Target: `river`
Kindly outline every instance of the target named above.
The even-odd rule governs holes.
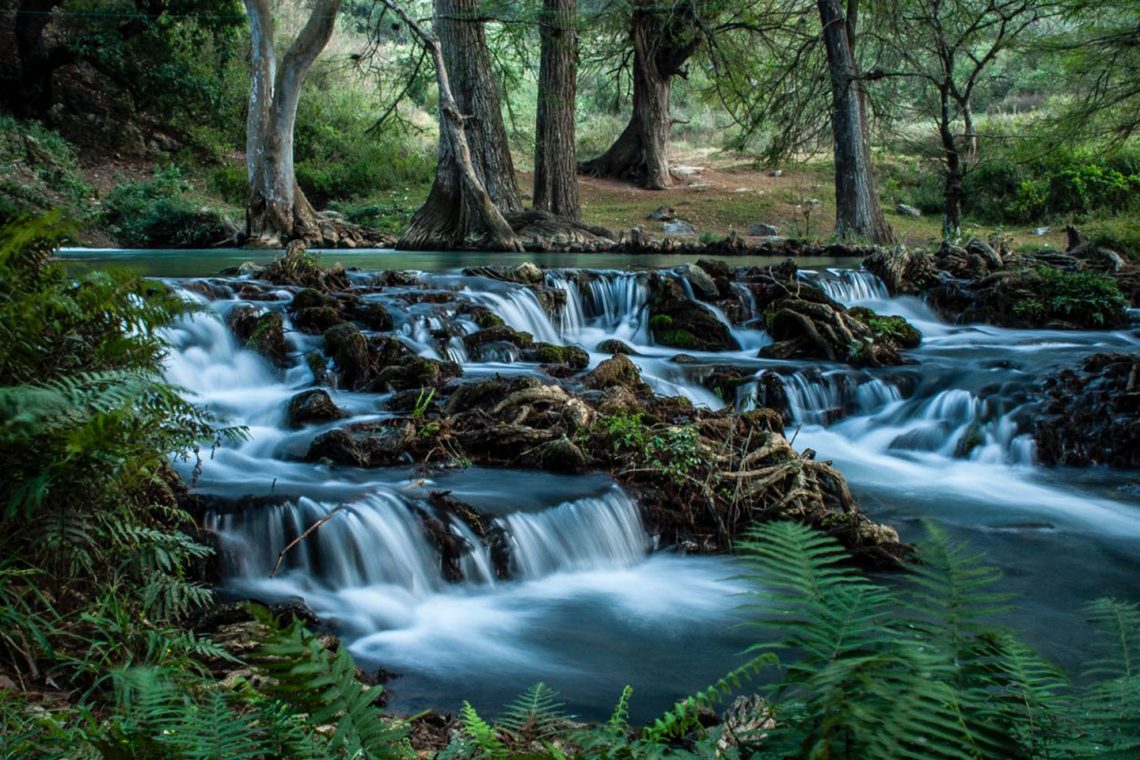
[[[268,597],[300,596],[345,639],[359,662],[401,674],[389,684],[394,710],[455,709],[465,698],[488,715],[539,679],[557,689],[575,714],[605,718],[626,683],[634,687],[633,718],[646,720],[742,661],[741,651],[762,633],[739,625],[740,582],[731,559],[656,552],[631,499],[602,475],[572,476],[473,467],[423,479],[412,467],[368,470],[300,462],[312,439],[336,424],[289,429],[286,401],[313,381],[303,355],[320,347],[319,337],[287,332],[296,363],[283,371],[237,345],[219,317],[239,303],[225,280],[211,279],[226,296],[203,303],[205,313],[171,327],[167,378],[251,433],[247,441],[220,449],[204,462],[195,487],[204,494],[267,498],[273,505],[208,516],[208,526],[223,538],[227,592]],[[644,378],[660,393],[685,395],[695,403],[718,407],[723,402],[699,382],[716,365],[778,374],[796,417],[787,434],[837,464],[871,518],[897,526],[904,539],[919,540],[925,518],[936,521],[986,555],[1004,573],[1003,588],[1016,596],[1016,607],[1002,622],[1018,627],[1041,652],[1076,673],[1088,635],[1080,608],[1101,595],[1140,600],[1140,480],[1137,473],[1045,468],[1036,465],[1030,431],[1035,390],[1046,374],[1100,351],[1140,352],[1140,331],[1068,332],[946,325],[916,298],[889,299],[880,281],[837,260],[800,260],[803,278],[819,283],[837,300],[907,317],[925,335],[909,366],[872,370],[755,358],[769,337],[749,322],[730,326],[741,351],[693,354],[696,363],[671,363],[676,350],[651,344],[646,325],[645,270],[677,268],[686,257],[405,253],[368,251],[328,254],[350,266],[361,283],[376,269],[417,269],[415,287],[452,292],[451,303],[407,303],[396,285],[369,296],[384,303],[396,320],[394,332],[420,355],[461,362],[465,378],[542,371],[509,355],[470,357],[460,340],[441,341],[434,335],[446,321],[462,333],[475,331],[453,308],[464,299],[488,306],[511,326],[552,343],[579,345],[591,352],[591,367],[608,357],[594,348],[611,336],[633,345]],[[431,490],[451,490],[456,497],[495,513],[513,545],[516,581],[495,581],[486,552],[475,548],[464,558],[464,584],[447,584],[415,517]],[[129,265],[178,285],[249,259],[249,251],[177,252],[66,251],[66,258],[87,266]],[[528,260],[548,268],[546,285],[567,291],[567,307],[550,317],[526,287],[458,274],[458,267]],[[383,419],[387,395],[332,391],[333,399],[357,421]],[[283,544],[340,504],[345,508],[292,553],[277,578],[268,575]],[[746,383],[734,401],[741,409],[755,403],[756,383]],[[598,270],[587,286],[567,272],[578,267]],[[282,301],[257,304],[284,312]],[[774,263],[733,259],[733,265]]]

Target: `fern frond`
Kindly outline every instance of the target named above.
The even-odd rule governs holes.
[[[1085,614],[1094,628],[1093,656],[1086,666],[1084,675],[1089,677],[1124,678],[1140,673],[1140,604],[1124,602],[1108,598],[1095,601],[1087,606]]]
[[[489,760],[498,760],[509,757],[509,752],[504,744],[497,735],[493,727],[481,718],[469,702],[464,701],[460,711],[460,719],[464,735],[472,741],[479,754],[475,756]]]
[[[564,720],[563,706],[557,699],[557,693],[543,682],[538,682],[506,707],[503,713],[496,722],[496,726],[518,743],[526,745],[547,737],[560,721]]]
[[[709,708],[724,701],[727,697],[736,692],[755,675],[765,668],[779,666],[779,659],[773,653],[764,653],[754,657],[744,664],[728,673],[708,687],[676,703],[673,707],[644,730],[643,735],[652,742],[658,743],[670,738],[680,737],[700,727],[697,716],[701,708]]]

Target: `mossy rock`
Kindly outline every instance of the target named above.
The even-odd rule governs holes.
[[[296,313],[293,319],[293,326],[300,331],[312,334],[320,334],[332,327],[345,321],[338,310],[329,306],[318,306],[303,309]]]
[[[714,351],[739,350],[740,346],[728,327],[709,309],[686,297],[681,287],[675,280],[658,276],[651,279],[654,296],[649,309],[649,325],[651,334],[657,343],[690,350]]]
[[[559,346],[543,343],[536,346],[534,357],[539,363],[546,364],[564,365],[572,369],[578,370],[585,369],[589,364],[589,353],[577,346]]]
[[[335,326],[325,331],[323,338],[326,352],[334,362],[344,386],[353,389],[363,388],[371,378],[371,365],[368,341],[355,325],[346,322]]]
[[[383,304],[373,301],[366,301],[357,305],[352,312],[353,319],[369,330],[384,332],[392,330],[394,325],[392,317]]]
[[[457,364],[420,357],[415,357],[401,365],[389,366],[383,369],[377,377],[374,386],[375,390],[389,389],[395,391],[438,386],[460,375],[462,371]]]
[[[531,348],[534,344],[534,337],[529,333],[515,330],[504,324],[500,324],[483,329],[475,333],[466,336],[462,339],[469,350],[486,343],[497,342],[509,343],[521,349]]]
[[[245,348],[259,353],[277,366],[282,367],[287,365],[288,348],[285,338],[283,317],[275,312],[259,314],[255,308],[246,306],[236,307],[231,313],[229,321],[237,339]]]
[[[639,355],[637,351],[627,344],[622,341],[615,339],[608,339],[598,344],[596,348],[598,352],[612,355],[621,354],[634,356]]]
[[[876,340],[891,341],[903,348],[913,349],[920,345],[922,338],[921,332],[901,316],[893,315],[879,315],[872,310],[864,307],[853,307],[848,310],[848,314],[859,321],[870,329]]]
[[[338,304],[337,300],[331,296],[313,288],[304,288],[298,292],[288,306],[289,310],[293,312],[300,312],[306,309],[312,308],[325,307],[337,308]]]

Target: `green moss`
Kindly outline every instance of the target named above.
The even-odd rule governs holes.
[[[663,314],[656,314],[651,317],[649,324],[651,328],[656,331],[665,329],[669,327],[673,324],[673,320],[669,315]]]
[[[657,337],[660,343],[677,348],[688,349],[699,348],[699,342],[694,334],[689,331],[684,329],[668,330]]]
[[[864,307],[853,307],[847,312],[869,328],[877,341],[885,340],[893,342],[904,348],[916,348],[921,343],[922,335],[920,331],[914,327],[903,317],[894,315],[879,315],[875,312]]]
[[[589,356],[587,352],[577,346],[559,346],[548,344],[540,344],[536,352],[536,356],[541,363],[548,364],[563,364],[578,369],[585,369],[589,363]]]

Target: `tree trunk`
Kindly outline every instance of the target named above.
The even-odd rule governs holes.
[[[853,30],[841,13],[838,0],[817,0],[829,65],[833,100],[832,124],[834,140],[836,201],[837,211],[835,234],[840,239],[865,238],[876,244],[894,243],[894,236],[879,203],[871,161],[868,133],[857,69],[850,43]]]
[[[511,213],[522,210],[522,197],[518,188],[503,117],[500,97],[491,74],[490,54],[485,35],[481,11],[481,0],[435,0],[435,31],[442,48],[445,64],[459,113],[463,116],[467,142],[476,174],[501,213]]]
[[[970,162],[976,162],[978,153],[978,142],[977,129],[973,117],[971,101],[967,97],[961,105],[961,111],[963,116],[964,126],[964,140],[965,144],[966,160]]]
[[[943,161],[946,171],[944,193],[943,240],[957,244],[961,235],[961,211],[963,196],[963,180],[964,174],[959,146],[953,132],[953,116],[948,82],[940,88],[940,113],[939,130],[943,153]]]
[[[576,0],[544,0],[544,8],[540,20],[541,44],[537,116],[533,207],[575,221],[582,220],[577,180],[575,113],[578,42],[576,19]]]
[[[631,37],[634,48],[633,79],[633,111],[630,122],[614,143],[603,155],[582,163],[578,170],[592,175],[629,179],[641,183],[648,189],[664,189],[672,184],[667,158],[668,136],[670,127],[669,100],[672,76],[686,76],[685,64],[702,41],[693,2],[682,2],[664,8],[654,0],[634,0],[631,28]]]
[[[314,231],[316,227],[316,213],[298,186],[295,177],[293,147],[296,116],[302,84],[310,67],[331,38],[341,0],[318,0],[307,22],[283,57],[279,66],[275,60],[273,22],[268,0],[244,0],[250,18],[253,68],[247,127],[247,175],[250,190],[247,206],[247,241],[255,245],[276,247]]]
[[[398,5],[392,0],[380,0],[392,11],[418,36],[432,55],[436,70],[440,104],[439,159],[434,183],[425,203],[415,214],[399,242],[399,247],[414,249],[437,249],[468,248],[522,251],[523,245],[492,200],[477,172],[469,147],[464,118],[451,89],[447,65],[441,44],[435,37],[429,34]],[[441,24],[438,13],[445,0],[436,0],[435,28]]]

